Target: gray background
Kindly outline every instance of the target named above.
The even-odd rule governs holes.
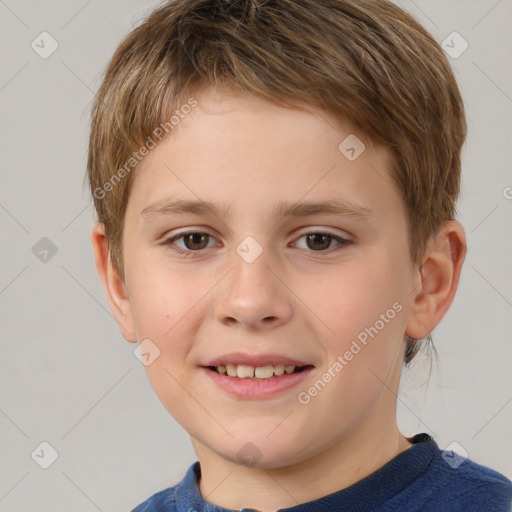
[[[195,458],[188,437],[164,409],[150,387],[143,368],[133,354],[134,345],[124,342],[111,316],[94,264],[89,236],[93,215],[87,190],[83,187],[90,104],[105,66],[121,38],[158,3],[150,0],[70,1],[0,0],[1,67],[0,71],[1,147],[0,225],[2,241],[0,257],[0,380],[0,511],[127,511],[155,492],[178,481]],[[462,194],[458,215],[467,232],[469,251],[454,304],[433,335],[441,361],[433,366],[429,379],[428,358],[421,358],[404,375],[399,396],[399,424],[407,436],[422,431],[433,433],[442,449],[455,441],[472,459],[512,477],[512,353],[511,224],[512,200],[511,151],[512,72],[511,39],[512,0],[403,1],[399,4],[418,18],[440,43],[455,30],[468,42],[469,48],[456,59],[450,57],[466,103],[470,134],[464,149]],[[45,60],[30,47],[42,31],[48,31],[60,46]],[[58,250],[41,261],[31,250],[42,237],[48,237]],[[47,470],[39,466],[51,452],[35,450],[45,440],[60,454]]]

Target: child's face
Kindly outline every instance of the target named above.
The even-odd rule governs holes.
[[[403,335],[409,319],[417,277],[409,257],[405,208],[391,181],[386,150],[366,144],[366,149],[352,162],[337,147],[353,130],[348,124],[341,127],[331,116],[288,110],[248,95],[229,99],[212,90],[196,97],[199,105],[177,125],[171,137],[149,152],[134,182],[127,207],[123,243],[129,328],[138,341],[150,339],[161,353],[145,370],[162,403],[191,436],[198,451],[237,462],[247,454],[261,467],[281,467],[320,455],[362,432],[368,437],[395,423],[396,395],[404,351]],[[232,362],[264,366],[294,362],[308,367],[300,373],[261,381],[216,374],[207,366]],[[302,203],[333,201],[368,207],[368,213],[317,213],[305,216],[288,216],[274,210],[282,203],[292,207]],[[225,212],[172,213],[171,203],[174,199],[209,202]],[[171,238],[193,232],[205,234],[194,237]],[[346,155],[353,157],[348,139]],[[342,245],[335,237],[350,241]]]

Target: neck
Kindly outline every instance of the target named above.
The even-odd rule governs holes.
[[[385,429],[368,426],[361,426],[325,451],[311,458],[289,466],[269,469],[254,467],[245,467],[222,458],[196,440],[193,441],[201,466],[201,479],[199,483],[199,490],[204,499],[221,507],[238,510],[244,507],[251,507],[263,512],[270,512],[315,500],[348,487],[374,472],[412,445],[401,434],[394,420],[392,428]]]

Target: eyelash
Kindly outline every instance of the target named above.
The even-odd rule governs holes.
[[[178,234],[169,238],[164,241],[164,245],[170,246],[173,251],[186,257],[191,257],[195,253],[200,253],[206,249],[192,250],[184,250],[178,247],[174,243],[175,241],[186,236],[196,234],[205,235],[211,238],[215,238],[208,233],[199,231],[192,231]],[[299,240],[308,235],[325,235],[338,242],[336,247],[341,248],[352,244],[352,241],[333,234],[333,233],[326,231],[312,231],[303,234],[296,240]],[[305,249],[309,252],[322,255],[327,255],[326,253],[330,254],[332,248],[316,251]]]

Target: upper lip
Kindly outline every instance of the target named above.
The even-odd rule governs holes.
[[[299,366],[310,366],[310,364],[303,361],[278,354],[271,353],[259,354],[249,354],[237,352],[216,357],[202,366],[217,366],[229,364],[240,365],[244,365],[256,367],[260,367],[270,365]]]

